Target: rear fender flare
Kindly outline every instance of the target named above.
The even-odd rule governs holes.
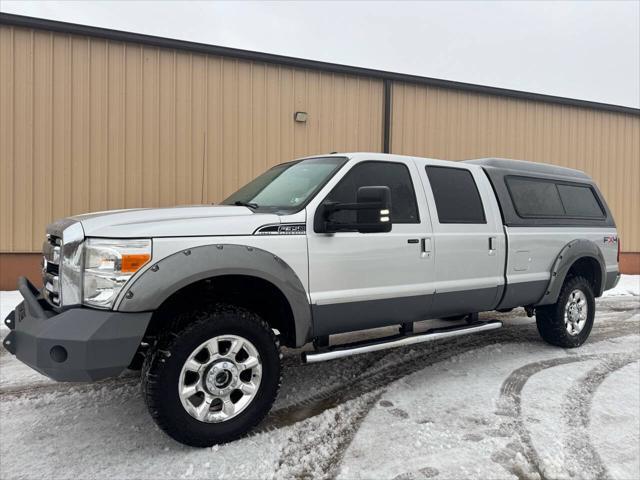
[[[606,270],[604,257],[601,250],[593,241],[586,239],[577,239],[570,242],[564,246],[556,258],[551,269],[551,275],[549,283],[542,298],[535,306],[547,305],[556,303],[568,272],[575,262],[581,258],[587,257],[595,259],[600,267],[601,282],[601,291],[606,277]],[[601,296],[602,291],[593,293],[596,297]]]

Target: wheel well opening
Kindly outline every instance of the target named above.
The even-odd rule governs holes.
[[[227,303],[250,309],[262,317],[273,329],[277,329],[280,334],[281,343],[286,346],[295,346],[295,323],[292,310],[287,299],[280,289],[270,282],[261,278],[243,275],[226,275],[210,278],[193,283],[172,294],[154,313],[147,331],[146,337],[154,337],[160,332],[171,329],[181,328],[183,325],[175,325],[177,315],[187,310],[203,308],[216,303]]]
[[[600,266],[597,260],[591,257],[582,257],[573,263],[567,274],[567,278],[577,276],[581,276],[587,279],[591,285],[595,296],[600,294],[602,282],[602,275]]]

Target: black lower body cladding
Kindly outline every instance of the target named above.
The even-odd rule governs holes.
[[[94,381],[118,375],[127,367],[136,353],[151,317],[151,312],[135,313],[125,313],[84,308],[73,308],[59,313],[47,309],[44,302],[37,298],[32,290],[20,289],[25,300],[9,315],[6,324],[12,329],[3,342],[4,346],[21,361],[37,371],[57,381],[69,381],[73,382]]]
[[[314,321],[314,336],[320,336],[355,331],[424,320],[430,318],[436,318],[461,314],[465,315],[472,312],[489,311],[494,309],[502,293],[503,286],[495,287],[456,291],[427,295],[420,295],[319,305],[313,305],[312,309]]]
[[[620,279],[620,274],[618,270],[614,270],[616,271],[608,271],[606,275],[604,290],[605,291],[616,287]]]

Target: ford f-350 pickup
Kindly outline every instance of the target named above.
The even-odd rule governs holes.
[[[11,330],[3,342],[7,350],[38,371],[58,381],[92,381],[119,375],[126,367],[142,369],[142,392],[154,421],[175,440],[194,446],[206,446],[235,439],[264,419],[275,399],[282,379],[280,346],[297,347],[313,344],[303,355],[304,362],[318,362],[371,351],[499,328],[500,321],[478,321],[478,312],[524,307],[530,317],[535,313],[539,333],[546,342],[565,348],[578,347],[587,340],[594,321],[595,299],[618,282],[619,239],[611,212],[594,182],[583,172],[549,165],[504,159],[485,159],[457,162],[375,153],[352,153],[309,157],[275,166],[217,205],[111,211],[74,216],[49,225],[43,247],[43,288],[38,290],[24,277],[17,282],[24,301],[4,320]],[[393,325],[401,327],[397,335],[353,344],[331,345],[330,335]],[[414,322],[432,318],[463,318],[467,321],[420,333],[413,332]]]

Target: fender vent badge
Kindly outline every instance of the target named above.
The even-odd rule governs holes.
[[[297,224],[283,224],[267,225],[259,228],[255,233],[257,235],[302,235],[306,234],[306,225],[302,223]]]

